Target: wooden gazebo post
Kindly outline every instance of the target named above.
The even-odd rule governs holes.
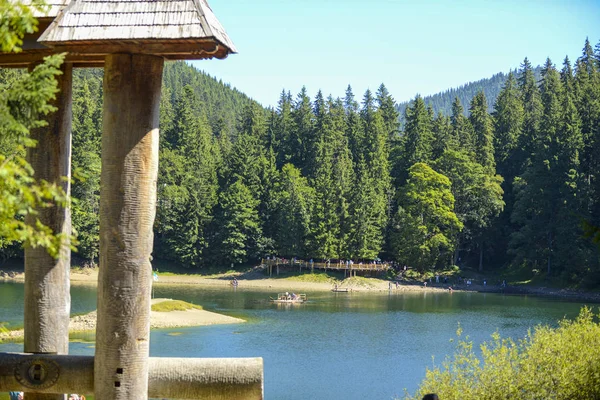
[[[69,207],[56,207],[38,209],[37,218],[56,233],[68,235],[56,260],[50,256],[43,247],[25,248],[25,270],[24,351],[30,353],[41,353],[68,354],[69,337],[68,332],[70,313],[70,251],[68,237],[71,233],[71,219]],[[54,104],[58,110],[47,117],[48,126],[31,130],[31,137],[41,143],[36,147],[27,149],[27,158],[34,170],[34,178],[56,183],[64,189],[65,193],[70,194],[71,130],[71,110],[72,64],[66,62],[62,69],[62,75],[57,77],[59,89]],[[62,399],[64,395],[27,394],[27,400],[39,400]],[[28,216],[29,223],[34,224],[35,220]]]
[[[100,269],[98,291],[98,319],[96,335],[95,380],[95,396],[104,399],[147,399],[151,284],[151,267],[150,258],[152,250],[158,164],[158,136],[160,93],[163,67],[163,58],[149,55],[113,54],[106,57],[104,80],[104,98],[100,208]]]

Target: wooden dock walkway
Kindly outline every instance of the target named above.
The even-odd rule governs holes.
[[[334,262],[311,262],[305,260],[276,258],[274,259],[262,259],[261,264],[267,268],[269,272],[269,276],[272,276],[273,270],[279,275],[279,268],[298,268],[301,273],[303,268],[305,269],[310,269],[312,273],[313,269],[341,271],[344,271],[344,276],[356,276],[357,272],[365,273],[367,272],[382,273],[391,268],[391,265],[384,263],[376,263],[372,262],[366,263],[361,262],[355,263],[350,261],[346,262],[342,262],[338,261]]]

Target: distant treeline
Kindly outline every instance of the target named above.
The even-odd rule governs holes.
[[[458,264],[484,268],[518,268],[543,271],[571,282],[600,282],[599,252],[583,234],[582,222],[600,226],[600,44],[594,50],[586,39],[582,55],[572,64],[567,58],[559,69],[548,59],[538,78],[527,58],[514,73],[496,75],[492,84],[502,89],[493,102],[493,113],[483,90],[462,99],[454,98],[449,113],[436,113],[419,95],[406,106],[402,130],[397,106],[383,83],[375,94],[368,91],[358,101],[349,86],[343,98],[326,97],[320,92],[311,100],[303,89],[297,96],[283,90],[276,109],[268,109],[184,62],[168,63],[165,70],[161,114],[160,162],[154,256],[176,261],[189,268],[254,261],[266,255],[301,258],[370,260],[379,257],[424,270]],[[98,256],[98,220],[102,86],[102,70],[77,70],[74,83],[73,166],[77,180],[73,183],[73,224],[79,235],[79,257],[90,260]],[[15,253],[15,248],[3,247],[4,256]]]
[[[423,97],[425,104],[433,109],[434,115],[439,113],[449,116],[452,114],[452,105],[457,97],[461,104],[469,104],[478,92],[482,91],[485,95],[487,100],[488,112],[491,113],[494,111],[494,106],[497,98],[505,84],[509,74],[501,72],[491,77],[464,84],[457,88],[452,88],[442,92],[428,96]],[[397,108],[400,115],[401,122],[403,125],[406,108],[413,102],[409,101],[398,103]],[[536,81],[541,80],[541,72],[542,68],[539,66],[533,70]],[[465,116],[469,115],[468,108],[464,110]],[[518,71],[510,71],[513,75],[518,74]]]

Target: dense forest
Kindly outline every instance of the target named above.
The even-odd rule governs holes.
[[[583,225],[600,226],[600,44],[593,48],[587,39],[581,56],[572,64],[567,57],[559,68],[548,59],[538,75],[526,58],[517,71],[491,78],[490,85],[499,89],[490,114],[490,101],[482,91],[458,97],[458,90],[439,94],[439,99],[455,96],[448,112],[441,99],[435,109],[419,96],[405,106],[401,130],[398,106],[383,83],[375,93],[368,91],[358,100],[349,85],[342,99],[318,93],[312,100],[303,88],[296,96],[283,90],[276,109],[266,109],[243,94],[184,63],[168,63],[165,68],[161,112],[161,134],[157,216],[155,226],[155,257],[173,260],[189,268],[250,262],[266,255],[301,258],[371,260],[382,257],[423,271],[458,264],[484,269],[508,267],[549,274],[570,282],[600,283],[599,252],[585,235]],[[73,223],[79,237],[78,256],[83,260],[94,260],[98,254],[98,219],[102,85],[102,70],[82,68],[75,73],[73,116]],[[15,246],[2,247],[4,257],[19,253]]]
[[[486,95],[489,114],[493,112],[495,103],[497,98],[505,84],[509,74],[515,75],[518,71],[510,71],[508,74],[501,72],[494,75],[490,78],[485,78],[477,81],[464,84],[457,88],[452,88],[442,92],[427,96],[423,96],[424,103],[433,109],[434,114],[440,113],[444,115],[450,116],[452,112],[452,105],[456,98],[463,104],[469,104],[474,96],[481,91]],[[403,125],[406,108],[412,105],[412,101],[398,102],[397,109],[400,115],[401,123]],[[537,81],[541,80],[541,67],[537,66],[532,70]],[[465,107],[464,112],[465,116],[469,116],[469,110]]]

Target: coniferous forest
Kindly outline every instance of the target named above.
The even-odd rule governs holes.
[[[518,70],[503,76],[498,94],[479,91],[467,99],[458,91],[449,109],[439,105],[437,114],[419,95],[406,106],[401,117],[396,102],[383,84],[374,92],[355,94],[349,85],[342,99],[319,93],[311,99],[304,88],[298,94],[282,91],[276,109],[266,109],[243,94],[182,62],[166,64],[162,89],[160,158],[154,256],[194,269],[209,265],[224,266],[255,261],[267,255],[318,259],[389,260],[423,271],[454,265],[465,265],[484,270],[509,268],[536,271],[573,283],[600,284],[600,255],[594,243],[585,234],[586,227],[600,226],[600,42],[594,49],[586,39],[581,56],[573,63],[567,58],[558,66],[548,59],[538,74],[526,58]],[[79,69],[75,71],[73,110],[73,223],[78,235],[78,256],[83,260],[95,260],[98,255],[98,226],[102,84],[102,69]],[[16,245],[4,245],[0,251],[5,258],[20,253]],[[3,72],[2,79],[10,79],[10,73]]]

